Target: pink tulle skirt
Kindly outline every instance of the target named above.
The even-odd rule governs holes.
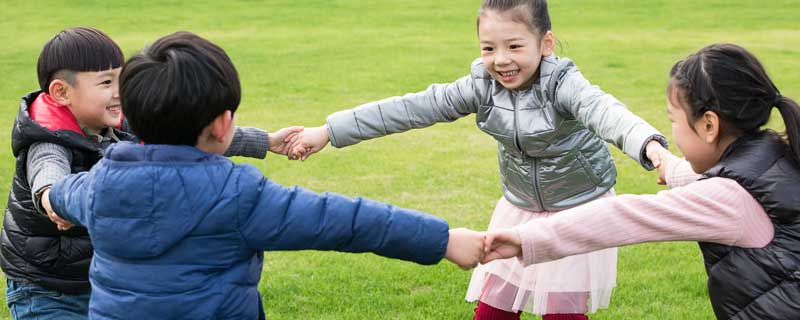
[[[616,282],[617,248],[611,248],[524,267],[516,258],[493,261],[485,265],[480,265],[474,270],[466,296],[467,301],[473,302],[479,300],[496,308],[513,312],[523,311],[535,314],[574,313],[582,314],[594,312],[599,308],[607,308]],[[558,212],[533,212],[520,209],[501,197],[493,213],[488,230],[507,228],[553,215]],[[613,190],[604,196],[614,196]]]

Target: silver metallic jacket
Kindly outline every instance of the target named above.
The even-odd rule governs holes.
[[[448,122],[475,113],[477,126],[498,141],[498,157],[504,196],[516,206],[533,211],[549,211],[566,209],[592,200],[607,192],[616,182],[616,169],[604,140],[618,147],[648,170],[653,170],[652,165],[645,155],[645,144],[654,139],[666,146],[666,138],[646,122],[632,113],[618,100],[587,81],[571,60],[550,55],[541,60],[539,81],[524,90],[508,90],[490,77],[480,58],[471,64],[471,73],[449,84],[433,84],[424,91],[372,102],[352,109],[337,112],[326,118],[331,144],[338,148],[381,136],[430,126],[438,122]]]

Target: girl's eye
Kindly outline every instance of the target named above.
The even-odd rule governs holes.
[[[484,47],[483,46],[482,51],[490,52],[493,51],[493,48],[491,47]]]
[[[101,83],[101,84],[106,85],[110,85],[112,82],[112,80],[106,80],[102,82]]]
[[[517,49],[522,47],[522,45],[511,45],[510,48],[513,49]]]

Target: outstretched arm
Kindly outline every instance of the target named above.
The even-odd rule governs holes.
[[[424,128],[440,122],[451,122],[477,111],[478,106],[488,87],[487,82],[468,75],[452,83],[444,84],[433,84],[424,91],[386,99],[365,104],[349,110],[344,110],[331,114],[327,119],[326,123],[329,131],[331,144],[338,148],[347,146],[366,140],[415,129]]]
[[[660,192],[655,195],[624,195],[597,200],[559,213],[549,218],[536,220],[509,230],[488,232],[486,238],[486,261],[497,258],[520,256],[525,265],[555,260],[567,256],[613,247],[648,242],[673,241],[701,241],[748,248],[762,247],[771,241],[774,234],[772,223],[758,202],[743,188],[733,180],[722,178],[713,178],[695,182],[683,187]]]
[[[450,258],[462,267],[469,267],[480,258],[482,251],[482,235],[473,231],[455,230],[450,234],[446,221],[434,216],[362,198],[353,199],[330,193],[319,194],[297,187],[287,188],[274,183],[264,177],[254,168],[244,167],[240,181],[244,181],[243,188],[260,191],[256,193],[243,193],[242,197],[252,197],[239,199],[240,204],[239,229],[249,246],[257,250],[298,250],[309,249],[351,252],[371,252],[382,256],[416,262],[422,264],[434,264],[444,257]],[[255,180],[256,175],[262,177]]]
[[[88,206],[90,205],[91,201],[90,181],[86,179],[89,172],[82,172],[77,174],[71,174],[66,176],[53,185],[47,192],[47,206],[53,209],[48,211],[48,215],[53,222],[62,225],[83,225],[87,220],[87,216],[91,211]]]
[[[293,146],[290,158],[303,159],[325,147],[329,142],[335,147],[339,148],[355,144],[361,141],[415,129],[424,128],[440,122],[451,122],[475,112],[488,92],[491,79],[477,60],[472,67],[471,74],[447,84],[433,84],[424,91],[390,98],[365,104],[352,109],[340,111],[332,114],[326,119],[326,124],[303,133],[298,147]]]
[[[670,152],[664,148],[657,148],[656,143],[667,147],[667,139],[659,131],[627,109],[625,105],[611,95],[602,91],[598,86],[589,83],[578,69],[574,66],[564,74],[557,89],[555,103],[557,108],[573,115],[575,119],[604,140],[613,144],[639,163],[646,169],[651,170],[658,166],[651,161],[659,162],[662,155]]]

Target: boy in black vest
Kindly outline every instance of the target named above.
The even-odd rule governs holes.
[[[23,97],[12,131],[12,148],[17,163],[3,223],[0,264],[7,278],[7,303],[14,319],[87,319],[90,288],[88,272],[93,250],[86,229],[65,224],[56,225],[48,219],[46,212],[49,208],[48,194],[51,185],[66,175],[89,170],[102,156],[106,146],[119,141],[138,141],[128,130],[122,115],[118,90],[118,81],[123,59],[122,51],[112,39],[102,32],[93,28],[77,27],[62,31],[45,44],[39,57],[37,67],[40,89]],[[237,128],[233,143],[225,154],[264,158],[267,150],[285,154],[284,140],[302,128],[290,128],[268,136],[266,132],[251,128]]]

